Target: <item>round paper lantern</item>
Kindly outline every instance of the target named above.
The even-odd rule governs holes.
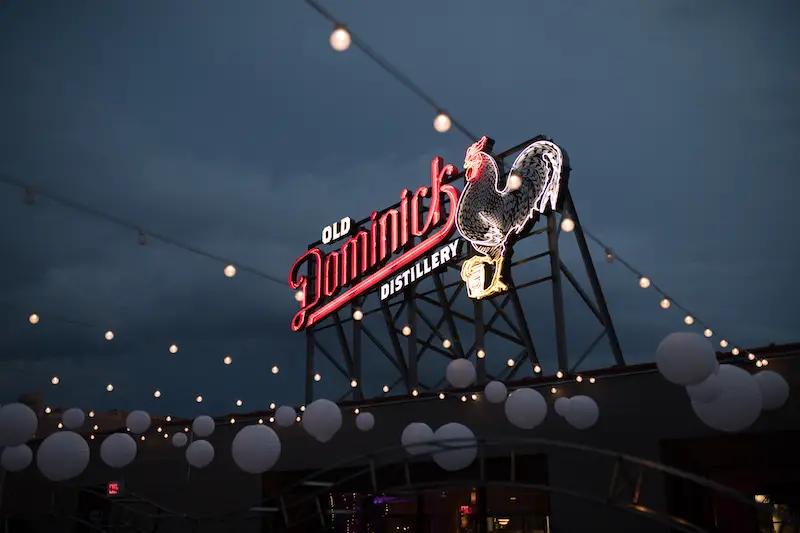
[[[6,470],[12,472],[17,472],[23,470],[29,466],[32,461],[33,453],[29,447],[23,444],[18,446],[8,447],[4,449],[0,458],[0,465]]]
[[[140,410],[136,410],[129,414],[126,419],[126,424],[132,433],[137,434],[145,433],[150,426],[151,422],[150,415],[144,411]]]
[[[194,440],[187,448],[185,453],[186,458],[190,465],[196,468],[203,468],[212,462],[215,452],[211,443],[205,440]]]
[[[63,413],[62,417],[62,421],[64,426],[69,429],[76,430],[80,429],[83,425],[85,420],[85,416],[82,410],[78,408],[71,408]]]
[[[578,429],[586,429],[594,425],[597,421],[599,417],[599,409],[597,404],[592,398],[585,396],[575,396],[569,399],[568,408],[565,413],[564,417],[569,424]]]
[[[719,379],[718,374],[711,374],[710,376],[700,383],[693,385],[688,385],[686,388],[688,394],[693,402],[702,403],[706,403],[714,400],[719,395],[720,391]]]
[[[554,404],[554,409],[557,414],[562,417],[566,417],[566,413],[569,408],[570,398],[564,397],[559,397]]]
[[[275,420],[278,425],[282,427],[288,427],[295,423],[296,416],[296,412],[293,407],[287,406],[281,406],[276,410],[275,415]]]
[[[26,405],[19,403],[13,403],[0,407],[0,446],[4,447],[17,446],[25,443],[32,438],[36,431],[38,426],[38,420],[35,412]]]
[[[209,416],[205,415],[201,415],[196,417],[192,425],[192,430],[195,436],[202,438],[207,438],[214,432],[215,426],[214,420]]]
[[[762,408],[762,395],[757,380],[745,370],[732,365],[721,365],[718,375],[719,393],[713,401],[705,403],[692,402],[693,409],[702,422],[715,429],[728,432],[737,432],[748,428],[757,420]]]
[[[522,429],[532,429],[543,422],[547,413],[547,404],[544,398],[538,391],[528,388],[522,388],[516,390],[509,395],[505,404],[505,413],[508,420],[513,425]]]
[[[490,403],[497,404],[504,402],[508,396],[506,385],[500,381],[491,381],[486,386],[484,390],[484,395]]]
[[[477,455],[477,443],[474,433],[466,426],[456,423],[449,423],[440,427],[434,434],[434,439],[437,444],[432,452],[433,460],[443,469],[449,471],[455,471],[463,469],[470,465],[475,459]],[[457,442],[447,442],[457,438]]]
[[[38,468],[47,479],[54,482],[65,481],[79,476],[88,466],[90,455],[89,446],[82,436],[71,431],[61,431],[52,434],[45,439],[38,448],[36,460]]]
[[[175,433],[172,438],[172,443],[174,447],[179,448],[183,447],[188,443],[188,439],[185,433]]]
[[[784,405],[788,399],[790,391],[789,386],[785,379],[779,374],[773,371],[766,370],[756,373],[754,376],[762,395],[762,410],[772,410],[777,409]]]
[[[281,443],[276,433],[270,428],[264,425],[251,425],[245,427],[235,435],[232,445],[232,455],[235,463],[245,472],[253,474],[261,474],[274,466],[281,454]]]
[[[446,379],[454,388],[464,388],[468,387],[474,383],[476,378],[476,370],[473,364],[470,360],[463,358],[459,358],[451,361],[446,368]]]
[[[125,433],[116,433],[107,437],[102,443],[100,449],[100,455],[103,462],[107,465],[113,468],[122,468],[130,464],[135,459],[137,452],[137,445],[134,439],[129,435]]]
[[[432,451],[432,445],[420,443],[428,443],[434,440],[434,432],[427,424],[416,422],[408,425],[401,434],[401,443],[409,454],[414,455],[418,455],[428,453]]]
[[[700,334],[686,332],[679,332],[668,335],[659,345],[656,352],[657,368],[664,377],[672,383],[684,386],[697,384],[703,381],[714,372],[718,364],[712,344]]]
[[[305,410],[303,418],[303,426],[305,430],[319,441],[324,443],[329,441],[341,427],[342,423],[342,415],[339,406],[335,403],[326,399],[318,399],[309,404]]]
[[[365,432],[372,430],[375,424],[375,419],[373,414],[368,412],[361,412],[356,418],[356,425],[358,429]]]

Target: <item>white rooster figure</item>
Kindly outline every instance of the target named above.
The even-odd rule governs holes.
[[[504,188],[498,188],[499,171],[495,159],[483,150],[491,150],[491,141],[484,137],[467,150],[464,164],[466,183],[457,208],[456,225],[459,232],[479,254],[465,260],[462,266],[461,275],[467,286],[468,295],[472,298],[482,298],[504,291],[508,288],[502,280],[502,272],[507,242],[510,236],[521,233],[536,212],[544,213],[547,208],[556,210],[563,173],[569,173],[569,168],[561,149],[553,143],[543,138],[537,138],[519,154],[513,164]],[[484,265],[494,266],[494,271],[490,284],[486,286]]]

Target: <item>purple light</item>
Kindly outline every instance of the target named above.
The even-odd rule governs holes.
[[[373,503],[377,505],[381,504],[402,503],[406,503],[410,500],[406,499],[403,499],[395,497],[384,496],[382,497],[374,497]]]

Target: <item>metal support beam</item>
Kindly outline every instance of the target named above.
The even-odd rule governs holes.
[[[414,291],[417,284],[412,284],[407,290],[406,294],[407,310],[407,317],[408,325],[411,330],[410,335],[407,336],[407,351],[406,351],[408,362],[408,393],[412,393],[412,391],[418,387],[418,350],[417,345],[418,339],[417,300],[414,296]]]
[[[357,386],[353,391],[354,400],[360,401],[364,399],[362,380],[362,359],[361,355],[362,347],[362,335],[363,325],[361,320],[352,320],[352,370],[353,374],[352,379],[357,380]],[[351,311],[354,312],[360,308],[359,302],[355,301],[351,307]]]
[[[396,329],[393,316],[387,302],[384,300],[381,304],[382,311],[392,347],[395,353],[395,358],[400,366],[401,368],[401,376],[403,381],[406,386],[407,390],[410,390],[409,371]]]
[[[555,318],[555,326],[558,368],[563,371],[567,370],[569,366],[566,338],[566,331],[560,264],[556,215],[554,211],[547,214],[548,241],[550,264],[550,269],[552,280],[553,303]]]
[[[313,329],[310,328],[305,331],[306,343],[306,361],[305,390],[305,403],[306,405],[310,403],[314,400],[314,383],[313,376],[315,372],[315,356],[314,333]]]
[[[454,353],[459,357],[463,358],[465,355],[458,332],[450,307],[448,298],[447,298],[441,277],[438,272],[433,273],[433,278],[445,320],[452,339]]]
[[[478,350],[485,350],[485,337],[484,326],[483,303],[481,300],[473,300],[473,307],[475,322],[475,338],[476,360],[477,384],[484,384],[486,381],[486,366],[485,357],[477,357]],[[503,311],[498,305],[498,312]]]

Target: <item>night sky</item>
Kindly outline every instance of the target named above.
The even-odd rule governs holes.
[[[416,82],[472,132],[493,137],[499,151],[542,133],[569,150],[572,165],[571,190],[584,225],[719,333],[742,347],[800,340],[795,302],[800,301],[798,223],[794,215],[800,155],[799,6],[792,0],[766,2],[673,0],[652,3],[635,0],[534,2],[505,0],[487,12],[485,0],[392,1],[324,0],[327,7]],[[428,184],[429,161],[437,154],[460,167],[469,140],[455,130],[440,135],[431,127],[435,112],[354,49],[336,54],[327,43],[332,26],[300,0],[285,2],[30,2],[14,0],[0,3],[0,172],[284,279],[293,261],[327,224],[344,216],[360,218],[395,202],[401,189]],[[240,398],[246,411],[302,401],[305,339],[288,328],[296,303],[289,288],[244,272],[228,280],[221,264],[155,241],[139,247],[136,233],[44,200],[24,206],[20,189],[0,183],[0,404],[28,391],[43,391],[49,405],[95,409],[123,408],[178,414],[231,412]],[[657,292],[639,289],[636,277],[617,263],[605,264],[602,248],[591,247],[628,362],[650,361],[658,343],[668,332],[685,329],[680,311],[659,309]],[[546,370],[555,371],[551,325],[542,317],[550,304],[547,290],[525,297]],[[571,350],[579,351],[596,336],[574,294],[567,300]],[[365,380],[376,394],[385,378],[377,363],[365,363]],[[611,364],[606,343],[587,367]],[[574,265],[578,254],[572,241],[563,243],[565,261]],[[320,394],[338,397],[339,389],[321,387]],[[59,315],[93,327],[57,322]],[[43,317],[35,327],[27,322],[34,311]],[[102,339],[107,328],[117,335],[112,343]]]

